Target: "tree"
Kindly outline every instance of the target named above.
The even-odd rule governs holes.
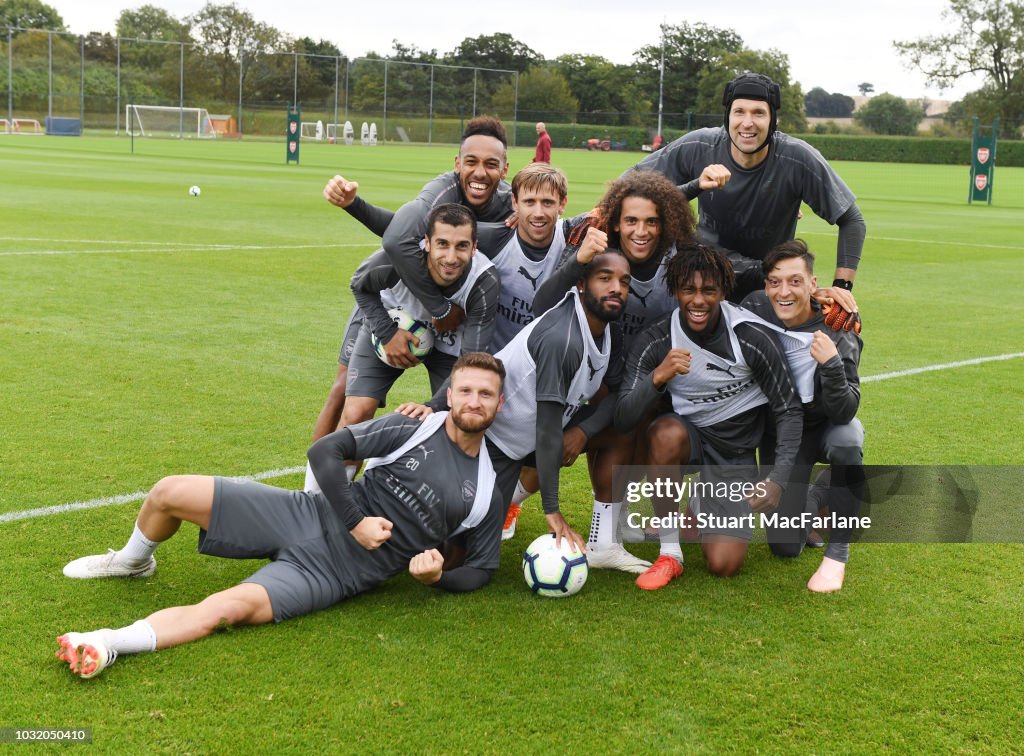
[[[116,24],[117,37],[121,39],[121,63],[127,74],[127,91],[134,96],[141,96],[145,87],[175,100],[180,89],[180,63],[181,49],[179,45],[192,42],[188,24],[180,21],[165,10],[152,5],[143,5],[137,9],[121,11]]]
[[[981,93],[992,102],[1001,117],[1006,134],[1011,136],[1024,118],[1024,78],[1021,74],[1024,69],[1024,3],[1001,0],[950,0],[949,8],[943,11],[943,16],[954,29],[946,34],[929,36],[912,41],[894,43],[899,53],[908,58],[911,64],[925,74],[929,83],[946,88],[962,77],[971,74],[983,74],[987,81]]]
[[[858,85],[858,89],[863,97],[867,97],[870,93],[874,92],[874,85],[868,82],[864,82]]]
[[[512,84],[508,82],[501,84],[495,92],[493,99],[494,106],[504,112],[517,111],[525,120],[548,120],[569,121],[574,119],[579,106],[578,101],[573,97],[566,79],[557,69],[546,66],[534,66],[519,77],[518,102],[515,101],[515,90]]]
[[[88,80],[90,64],[95,62],[109,64],[116,67],[117,61],[117,41],[116,37],[108,33],[91,32],[83,36],[83,43],[86,62],[86,76]]]
[[[303,37],[296,41],[295,51],[305,55],[304,60],[311,70],[313,76],[322,87],[334,88],[336,71],[340,77],[344,78],[344,69],[337,66],[337,59],[343,57],[338,47],[329,41],[321,40],[315,43],[310,37]]]
[[[543,62],[543,56],[533,50],[507,33],[502,33],[491,35],[484,35],[474,38],[465,38],[452,52],[445,55],[445,62],[454,65],[500,69],[523,72],[536,63]]]
[[[685,113],[694,109],[698,99],[698,82],[705,71],[719,67],[724,55],[731,52],[739,52],[743,46],[742,40],[735,31],[715,27],[699,22],[691,25],[685,22],[678,25],[662,25],[663,39],[656,44],[644,46],[634,54],[639,71],[644,93],[651,102],[657,103],[661,90],[664,112],[669,113]],[[661,87],[660,74],[662,54],[662,40],[664,44],[664,85]]]
[[[18,27],[22,29],[34,29],[58,31],[67,31],[62,18],[54,8],[37,0],[0,0],[0,26]]]
[[[497,69],[508,71],[525,72],[533,65],[544,62],[543,56],[507,33],[497,33],[493,35],[484,35],[474,38],[465,38],[453,51],[443,55],[443,62],[450,65],[484,69]],[[500,74],[486,71],[454,73],[452,85],[448,89],[452,92],[443,97],[453,107],[458,102],[459,112],[474,113],[495,112],[494,96],[498,89],[512,80],[512,74]],[[514,112],[507,109],[508,118]]]
[[[916,135],[917,127],[924,115],[923,109],[919,106],[913,106],[904,99],[888,93],[882,93],[872,98],[854,114],[855,121],[878,135]]]
[[[781,105],[778,115],[778,129],[788,133],[802,133],[807,131],[807,123],[804,114],[804,97],[800,83],[790,81],[788,56],[778,50],[758,51],[744,50],[724,55],[719,66],[705,71],[699,82],[698,112],[721,113],[724,121],[724,109],[721,103],[726,84],[738,75],[748,71],[764,74],[780,85]]]
[[[1002,121],[1004,107],[997,93],[991,85],[986,85],[980,89],[967,94],[961,101],[954,103],[943,117],[946,122],[958,128],[966,134],[970,134],[972,127],[971,117],[978,117],[980,124],[989,125],[995,117],[1000,117],[1000,129],[1005,132],[1012,132],[1012,123],[1008,129]],[[1024,114],[1024,82],[1017,82],[1007,108]],[[1017,75],[1024,78],[1024,70]],[[1013,132],[1008,136],[1017,136]]]
[[[402,65],[390,65],[388,69],[387,90],[388,112],[409,115],[427,114],[429,110],[432,82],[432,70],[430,66],[438,60],[438,54],[435,48],[428,51],[421,50],[414,45],[406,45],[396,40],[392,40],[393,54],[387,58]]]
[[[578,111],[587,114],[601,114],[596,118],[588,118],[588,122],[605,122],[628,125],[633,116],[651,111],[653,105],[644,95],[637,81],[637,74],[635,66],[615,64],[601,56],[573,54],[558,56],[555,62],[557,69],[566,79],[572,95],[579,102]]]
[[[244,59],[251,63],[251,58],[257,54],[273,52],[281,41],[281,34],[273,27],[256,21],[252,15],[233,4],[217,5],[209,1],[201,10],[186,19],[200,44],[207,48],[208,65],[212,68],[205,88],[210,94],[229,102],[237,98],[240,59]],[[243,83],[252,67],[243,65]]]
[[[151,5],[144,5],[134,10],[123,10],[117,20],[116,29],[118,37],[145,40],[154,40],[180,42],[191,42],[188,24],[180,21],[164,9]]]
[[[853,114],[854,102],[851,97],[838,93],[829,94],[822,87],[817,87],[810,90],[804,98],[804,102],[806,115],[810,117],[847,118]]]

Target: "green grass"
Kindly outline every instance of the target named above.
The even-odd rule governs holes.
[[[549,751],[571,747],[618,751],[1016,751],[1022,741],[1020,545],[854,545],[847,587],[837,596],[814,596],[803,588],[820,555],[783,562],[756,545],[740,577],[722,581],[708,576],[698,549],[687,546],[688,572],[680,582],[651,596],[637,591],[628,575],[595,571],[582,594],[567,602],[537,600],[522,587],[518,553],[545,526],[532,499],[492,586],[467,596],[442,596],[400,576],[369,595],[277,627],[231,630],[190,646],[124,659],[94,681],[75,680],[51,657],[59,631],[123,624],[172,603],[193,602],[250,574],[256,563],[197,558],[193,526],[159,549],[160,568],[154,579],[76,584],[59,574],[66,560],[122,543],[134,520],[137,503],[0,523],[6,577],[0,595],[0,648],[6,663],[0,725],[92,727],[95,746],[110,752],[355,751]],[[142,491],[166,473],[247,475],[302,465],[313,423],[335,371],[337,347],[351,300],[347,285],[356,264],[376,246],[371,235],[321,198],[322,185],[336,172],[356,179],[368,199],[394,208],[453,162],[455,147],[302,147],[302,165],[285,167],[283,144],[151,141],[98,138],[62,139],[0,138],[0,514]],[[836,167],[854,189],[869,227],[856,293],[866,322],[863,376],[1021,351],[1024,169],[999,169],[994,206],[966,206],[966,168],[846,163]],[[867,383],[860,415],[868,429],[867,460],[879,464],[1021,464],[1022,371],[1019,359]],[[555,151],[571,182],[569,213],[586,209],[637,155]],[[589,484],[580,464],[563,475],[563,510],[580,529],[589,517]],[[830,279],[835,231],[806,211],[799,232],[819,254],[821,277]],[[424,398],[426,379],[410,373],[398,385],[392,401]],[[521,148],[510,155],[513,172],[533,154]],[[295,473],[270,481],[290,488],[302,484]],[[199,199],[186,195],[191,183],[204,189]]]

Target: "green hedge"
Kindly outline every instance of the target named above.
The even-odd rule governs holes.
[[[954,138],[897,137],[816,134],[797,135],[814,146],[829,160],[877,162],[968,165],[970,161],[970,139]],[[585,149],[588,139],[609,139],[618,150],[638,151],[652,140],[654,130],[641,126],[621,126],[547,123],[547,128],[555,149]],[[425,142],[429,130],[433,143],[457,143],[466,120],[453,118],[435,118],[431,124],[424,117],[388,114],[387,133],[383,133],[383,120],[380,114],[366,115],[353,112],[348,115],[356,130],[356,139],[361,121],[376,121],[381,141],[394,141],[398,139],[396,127],[402,126],[414,142]],[[285,121],[284,109],[250,109],[245,112],[243,131],[248,135],[277,135],[283,133]],[[999,166],[1024,166],[1024,140],[1000,140],[997,145],[997,162]],[[510,140],[520,147],[532,147],[536,141],[535,123],[505,121]],[[686,133],[682,130],[664,129],[665,141],[670,141]],[[303,116],[303,120],[314,120],[323,115],[311,112],[310,117]]]
[[[971,153],[970,139],[946,138],[866,136],[803,134],[798,136],[814,146],[829,160],[845,160],[849,161],[969,165]],[[547,128],[555,148],[585,148],[588,138],[609,139],[614,143],[625,143],[620,149],[636,151],[652,140],[652,130],[635,126],[592,126],[584,124],[549,124]],[[1024,140],[1000,140],[997,144],[997,165],[1024,167]],[[516,142],[520,147],[535,144],[535,124],[516,123]],[[664,133],[666,141],[671,141],[686,132],[667,128]]]
[[[799,136],[818,149],[826,159],[872,162],[969,165],[971,157],[971,141],[967,139],[943,138],[863,136],[806,134]],[[997,144],[997,164],[1004,167],[1009,166],[1024,167],[1024,141],[1001,140]]]
[[[610,140],[614,145],[614,149],[640,152],[642,145],[649,145],[653,138],[653,129],[640,126],[628,126],[545,123],[552,142],[552,146],[557,149],[586,148],[588,139]],[[536,139],[535,123],[518,122],[514,125],[516,145],[523,147],[535,145]],[[671,141],[686,132],[681,130],[665,129],[664,134],[666,140]]]

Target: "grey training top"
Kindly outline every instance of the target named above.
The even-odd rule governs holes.
[[[856,268],[860,259],[864,236],[863,220],[855,205],[855,196],[817,149],[802,140],[777,131],[770,142],[768,155],[764,162],[752,169],[741,168],[732,159],[728,131],[723,127],[701,129],[688,133],[647,157],[630,170],[655,170],[680,186],[689,198],[698,197],[698,235],[704,241],[755,259],[763,259],[772,248],[794,238],[801,202],[807,203],[816,214],[831,224],[840,224],[840,238],[837,254],[837,267]],[[701,192],[697,180],[705,168],[713,164],[724,164],[733,175],[724,188]]]
[[[836,331],[826,326],[819,305],[812,301],[813,316],[806,322],[790,331],[810,333],[821,330],[835,343],[839,354],[815,369],[813,402],[804,406],[804,421],[806,426],[815,425],[825,420],[835,425],[841,425],[851,422],[858,410],[860,401],[859,366],[863,343],[859,335],[845,331]],[[774,325],[786,328],[777,317],[765,291],[750,293],[742,302],[742,306]]]
[[[403,205],[394,215],[383,234],[382,246],[405,284],[435,317],[443,317],[448,311],[450,304],[431,279],[422,262],[424,253],[419,246],[427,232],[427,219],[432,209],[440,204],[453,203],[464,205],[473,211],[478,221],[501,221],[511,213],[511,188],[507,182],[502,181],[486,206],[479,208],[471,207],[467,202],[461,187],[458,174],[453,171],[441,175],[426,184],[415,199]]]
[[[352,278],[351,287],[358,306],[366,318],[372,333],[385,344],[393,337],[398,329],[381,300],[381,292],[403,282],[397,270],[383,250],[379,250],[360,264]],[[497,270],[489,268],[480,273],[469,292],[465,308],[466,318],[461,327],[461,352],[488,351],[494,329],[500,286]],[[445,296],[454,296],[465,284],[472,271],[472,265],[468,265],[461,277],[448,287],[441,288],[434,284],[435,288]],[[425,264],[418,263],[426,271]]]
[[[783,351],[774,335],[767,327],[748,322],[736,323],[733,329],[744,358],[761,390],[768,399],[768,406],[776,426],[775,464],[768,478],[781,484],[788,479],[799,449],[803,424],[801,404]],[[635,427],[649,409],[665,395],[666,387],[655,387],[652,374],[672,349],[671,320],[681,316],[677,310],[657,320],[633,340],[627,357],[624,380],[618,394],[614,419],[616,429],[625,432]],[[725,456],[733,456],[757,448],[764,431],[764,408],[757,407],[699,429],[703,438]],[[708,351],[730,360],[734,357],[725,318],[720,316],[716,325],[707,333],[693,333],[683,324],[688,336]]]
[[[437,547],[457,531],[470,512],[476,495],[478,460],[465,454],[447,435],[444,425],[422,443],[391,463],[370,469],[351,485],[345,475],[344,460],[387,456],[402,446],[420,426],[420,421],[394,413],[339,430],[317,441],[309,450],[309,459],[315,476],[328,502],[350,530],[366,516],[384,517],[393,523],[392,536],[378,549],[366,552],[358,567],[379,582],[406,570],[412,555]],[[506,514],[500,493],[495,486],[488,512],[481,524],[464,532],[466,555],[464,566],[444,573],[441,581],[453,581],[463,569],[491,572],[499,566],[500,531]]]

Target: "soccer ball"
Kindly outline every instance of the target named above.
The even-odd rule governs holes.
[[[201,189],[198,185],[194,185],[189,188],[189,195],[194,197],[198,197],[201,193]]]
[[[419,346],[410,345],[410,350],[412,354],[421,359],[430,353],[433,347],[434,334],[427,324],[414,319],[405,311],[400,308],[393,308],[388,310],[388,314],[398,327],[409,332],[419,339]],[[384,349],[384,345],[375,335],[371,334],[371,343],[375,353],[381,361],[394,368],[388,360]]]
[[[536,538],[527,548],[523,557],[523,568],[526,584],[536,594],[547,597],[566,597],[575,594],[583,587],[588,575],[588,564],[585,554],[574,550],[567,539],[562,539],[560,548],[556,548],[555,534],[549,533]]]

